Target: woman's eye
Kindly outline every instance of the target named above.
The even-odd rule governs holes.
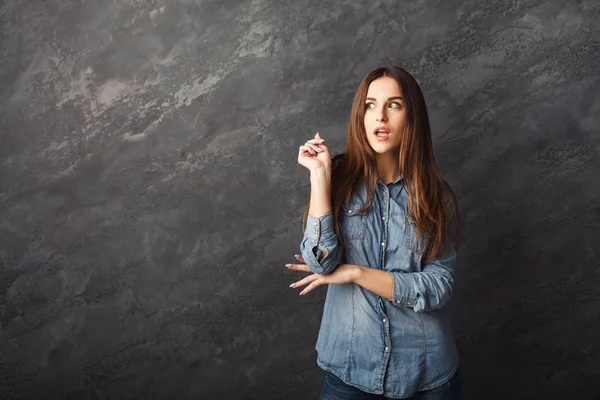
[[[397,102],[392,102],[388,105],[389,108],[392,104],[393,105],[395,106],[390,108],[400,108],[401,106],[401,104]],[[374,107],[375,106],[374,103],[366,103],[365,108],[368,109],[373,109]],[[372,105],[373,107],[371,107]]]

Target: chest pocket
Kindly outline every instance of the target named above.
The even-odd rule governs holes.
[[[417,242],[417,230],[415,222],[412,219],[407,213],[404,214],[405,222],[405,230],[404,239],[405,248],[420,255],[424,253],[424,248],[425,238],[423,237]]]
[[[350,202],[348,205],[342,204],[342,211],[340,214],[340,228],[345,239],[348,240],[361,240],[365,237],[367,218],[366,212],[362,213],[355,212],[363,205],[361,202]]]

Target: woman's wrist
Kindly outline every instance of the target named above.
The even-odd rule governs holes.
[[[329,184],[331,180],[331,176],[330,169],[326,167],[319,167],[314,169],[310,169],[310,177],[311,181],[314,181],[318,183],[324,181],[324,182]]]
[[[327,169],[322,167],[312,170],[311,169],[310,181],[311,185],[310,196],[310,201],[309,212],[313,217],[318,218],[325,215],[331,211],[331,182]]]
[[[361,276],[363,272],[362,266],[358,265],[352,265],[352,267],[353,267],[351,272],[350,277],[351,282],[356,283],[359,281]]]

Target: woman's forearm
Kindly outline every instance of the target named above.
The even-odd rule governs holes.
[[[329,171],[325,168],[319,168],[310,171],[310,176],[311,188],[309,214],[316,218],[318,218],[332,211],[331,202],[331,177]]]
[[[392,273],[372,268],[356,265],[356,271],[354,275],[353,282],[372,292],[373,292],[386,299],[392,299],[393,295],[393,278]]]

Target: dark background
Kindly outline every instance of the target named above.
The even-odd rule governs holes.
[[[283,267],[300,250],[302,213],[308,197],[308,172],[297,163],[297,147],[319,130],[335,154],[344,151],[352,96],[365,73],[380,63],[396,63],[411,72],[421,84],[429,109],[438,166],[459,200],[462,222],[462,242],[452,306],[454,332],[459,347],[465,399],[600,399],[600,162],[600,3],[596,1],[202,1],[12,0],[0,2],[0,399],[317,399],[325,375],[316,364],[315,345],[326,288],[301,296],[287,285],[305,275]]]

